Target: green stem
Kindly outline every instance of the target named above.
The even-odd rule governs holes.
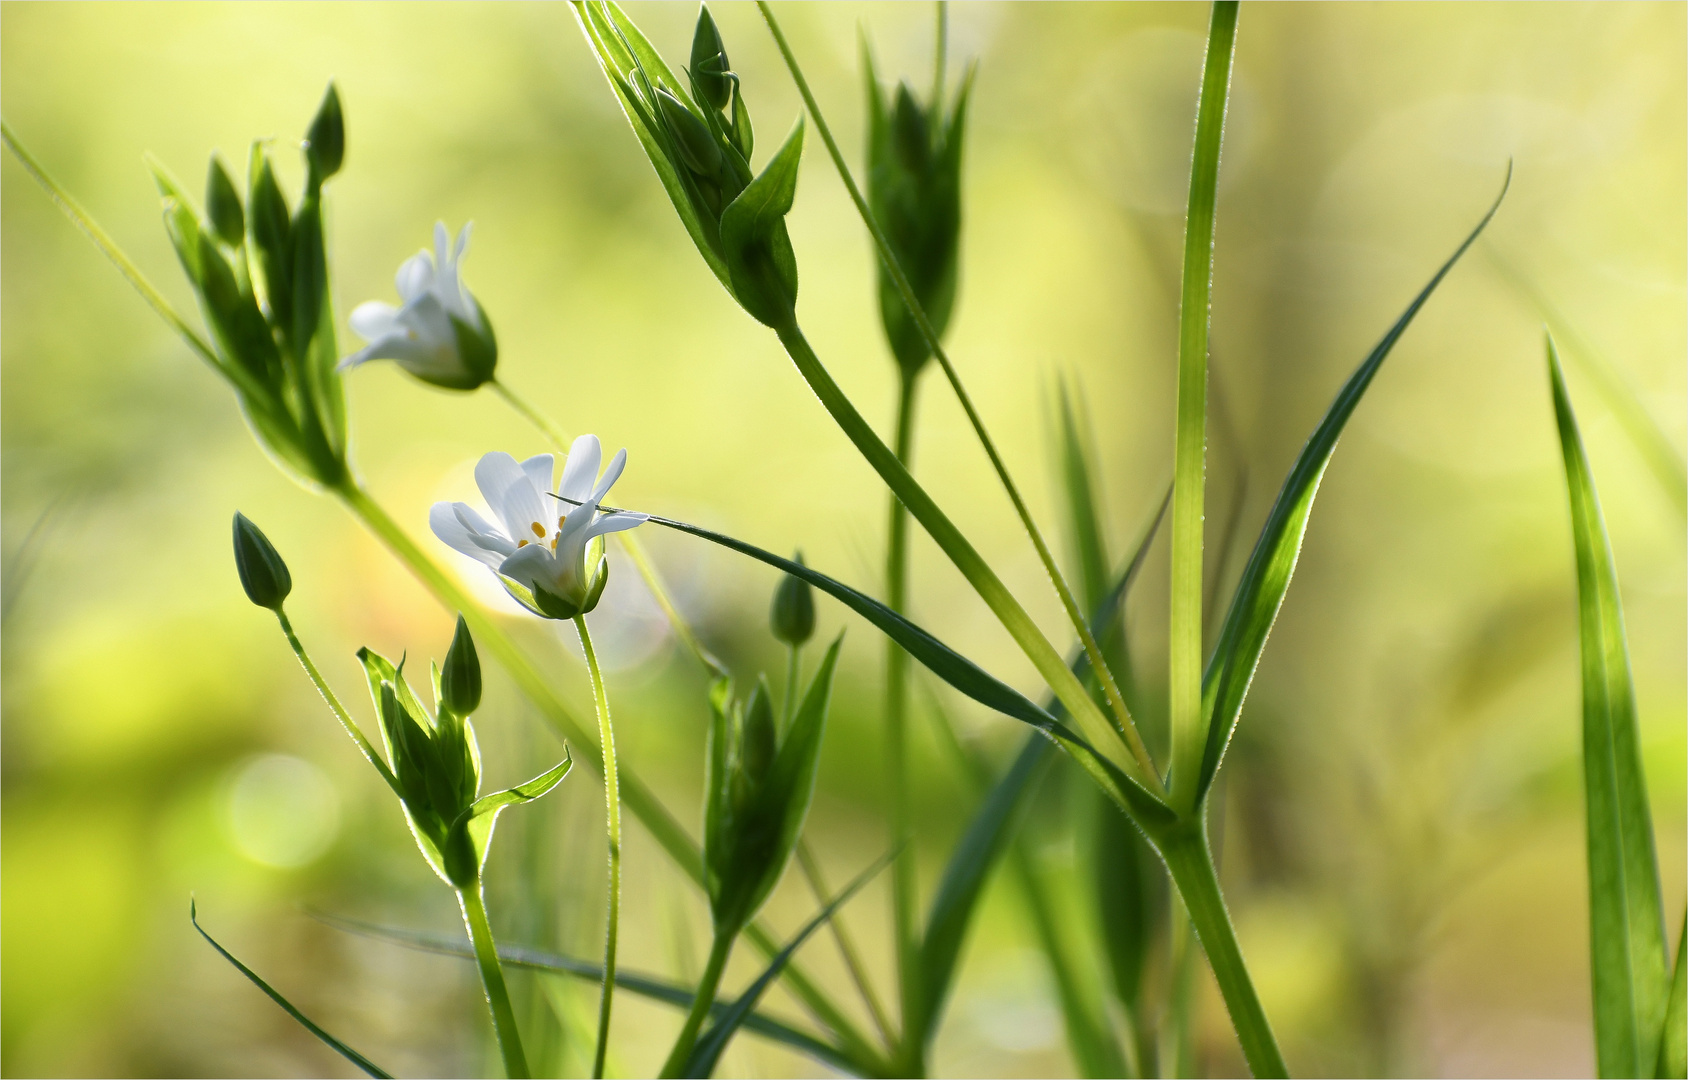
[[[478,881],[472,885],[459,889],[458,893],[466,925],[470,934],[506,1072],[511,1079],[530,1077],[529,1070],[481,894],[481,887]]]
[[[559,450],[566,456],[571,445],[571,439],[553,424],[551,420],[495,376],[485,384],[507,404],[532,424]]]
[[[606,824],[608,847],[608,898],[604,970],[593,1072],[594,1079],[603,1077],[607,1051],[616,968],[620,905],[622,846],[618,776],[613,728],[604,680],[584,615],[573,620],[581,642],[590,673],[601,741],[606,804]]]
[[[889,1048],[895,1047],[891,1026],[888,1017],[874,990],[858,951],[842,917],[842,911],[835,911],[828,924],[850,975],[885,1045]],[[799,837],[796,850],[799,865],[819,906],[826,909],[833,904],[835,897],[826,881],[819,864],[804,838]]]
[[[931,95],[930,114],[936,121],[942,118],[942,100],[944,92],[947,60],[948,26],[948,6],[946,0],[937,0],[933,89]]]
[[[1251,1072],[1256,1077],[1288,1077],[1288,1071],[1247,970],[1222,895],[1200,814],[1184,819],[1155,839],[1187,911],[1191,924],[1207,956]]]
[[[276,614],[291,648],[312,682],[349,735],[354,739],[363,755],[378,771],[391,788],[396,792],[400,790],[398,782],[385,761],[364,734],[338,699],[306,652],[284,611],[278,609]]]
[[[920,929],[917,910],[917,865],[911,839],[912,830],[907,777],[907,653],[892,640],[886,639],[885,711],[887,780],[890,790],[889,843],[898,854],[892,866],[891,900],[903,1033],[902,1056],[910,1074],[923,1075],[925,1050],[923,996],[920,975]],[[890,499],[886,553],[886,603],[893,611],[906,613],[908,511],[895,495]],[[895,433],[895,456],[906,469],[912,462],[914,419],[918,374],[902,370]]]
[[[959,530],[871,428],[831,376],[807,342],[793,316],[774,328],[784,347],[810,388],[853,444],[978,593],[1020,647],[1099,753],[1119,742],[1118,730],[1103,714],[1026,611]],[[1118,764],[1144,789],[1157,797],[1165,790],[1134,728],[1127,726],[1129,754]]]
[[[1217,178],[1237,19],[1236,0],[1218,0],[1213,7],[1197,119],[1186,222],[1180,314],[1171,542],[1172,557],[1169,658],[1169,706],[1172,740],[1171,782],[1175,809],[1191,810],[1195,807],[1207,726],[1201,708],[1203,665],[1202,602],[1207,366]]]
[[[1086,613],[1082,611],[962,383],[881,228],[856,183],[791,50],[765,0],[757,2],[852,200],[874,239],[878,253],[902,299],[951,386],[1033,546],[1093,669],[1098,673],[1113,718],[1103,720],[1116,736],[1124,739],[1142,769],[1154,782],[1144,784],[1153,792],[1160,792],[1159,774],[1145,748],[1120,691],[1089,628]],[[1114,740],[1096,742],[1099,732],[1087,736],[1100,747]],[[1074,707],[1058,689],[1057,694],[1071,711]],[[1100,711],[1091,706],[1089,711],[1102,720]]]
[[[781,731],[787,730],[795,713],[797,696],[799,691],[800,661],[801,645],[791,644],[788,649],[787,667],[782,706]]]
[[[692,1005],[682,1029],[659,1075],[665,1078],[679,1077],[692,1052],[703,1023],[714,1003],[718,987],[737,935],[734,931],[724,932],[718,930],[714,938],[708,960],[695,994]]]

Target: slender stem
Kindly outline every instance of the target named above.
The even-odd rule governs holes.
[[[398,782],[385,761],[364,734],[338,699],[306,652],[284,611],[278,610],[276,614],[282,629],[294,653],[319,693],[327,703],[343,727],[354,740],[365,758],[377,769],[389,786],[398,791]]]
[[[873,237],[881,260],[956,395],[1036,551],[1069,620],[1100,679],[1112,715],[1110,726],[1127,744],[1146,772],[1156,777],[1150,791],[1159,791],[1158,773],[1142,743],[1123,696],[1103,659],[1085,616],[993,442],[927,316],[916,297],[888,241],[856,183],[785,38],[765,0],[757,1],[808,109],[859,212]],[[1058,694],[1070,710],[1073,706]]]
[[[1158,845],[1216,979],[1251,1072],[1255,1077],[1288,1077],[1287,1069],[1246,967],[1220,889],[1200,812],[1158,836]]]
[[[889,1018],[874,990],[858,951],[842,917],[842,911],[836,911],[828,923],[851,978],[864,1002],[882,1039],[887,1047],[893,1047],[894,1041]],[[819,865],[805,839],[800,838],[796,848],[798,862],[808,884],[820,907],[826,908],[831,906],[835,898]]]
[[[528,403],[526,399],[513,391],[501,380],[495,377],[486,383],[497,395],[538,429],[557,448],[567,455],[571,442],[568,436],[540,411]]]
[[[912,1073],[923,1073],[925,1040],[924,998],[920,979],[917,866],[911,838],[912,831],[907,778],[907,685],[908,655],[895,641],[886,638],[885,710],[887,783],[890,789],[889,844],[898,853],[892,866],[891,902],[903,1032],[902,1054]],[[890,498],[886,552],[886,603],[893,611],[906,612],[908,512],[895,494]],[[906,469],[912,464],[915,406],[919,375],[901,368],[894,453]]]
[[[1172,556],[1169,661],[1169,708],[1172,739],[1172,781],[1175,808],[1194,809],[1207,727],[1201,708],[1203,667],[1202,600],[1207,370],[1217,177],[1237,19],[1236,0],[1218,0],[1213,7],[1197,119],[1186,222],[1180,314],[1171,542]]]
[[[936,0],[936,22],[934,68],[934,79],[930,103],[930,113],[934,120],[941,120],[947,61],[948,25],[948,5],[946,0]]]
[[[860,452],[974,588],[1023,651],[1099,753],[1118,742],[1119,730],[1107,719],[1030,616],[974,548],[871,428],[838,386],[809,345],[793,317],[775,329],[794,364],[828,412]],[[1130,753],[1120,765],[1147,791],[1158,797],[1165,789],[1134,727],[1124,728]]]
[[[595,1080],[603,1076],[607,1050],[616,969],[620,903],[622,847],[618,779],[613,728],[605,684],[584,615],[574,619],[590,673],[601,741],[606,804],[606,824],[608,847],[608,899],[604,971],[593,1073]]]
[[[788,647],[787,667],[782,706],[781,731],[787,730],[796,711],[796,701],[799,690],[801,645],[793,643]]]
[[[659,1075],[664,1078],[679,1077],[694,1048],[703,1022],[714,1003],[719,983],[737,936],[736,931],[722,932],[719,928],[715,935],[708,960],[696,991],[690,1011],[679,1035]]]
[[[507,1076],[513,1079],[530,1077],[528,1066],[481,894],[480,882],[457,890],[466,925],[469,930]]]

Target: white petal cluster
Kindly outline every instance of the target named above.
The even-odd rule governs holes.
[[[376,300],[359,305],[349,317],[350,327],[370,344],[340,362],[342,371],[374,359],[392,359],[409,373],[430,383],[456,389],[472,389],[491,378],[496,361],[496,345],[487,321],[477,302],[460,281],[459,265],[467,250],[471,227],[466,223],[452,246],[444,223],[435,223],[434,252],[422,251],[402,263],[394,282],[404,305],[398,308]]]
[[[497,573],[513,597],[540,615],[564,619],[591,609],[601,592],[604,573],[601,536],[637,526],[648,519],[648,515],[626,511],[600,512],[599,504],[625,468],[626,450],[619,450],[600,478],[601,446],[595,435],[582,435],[572,443],[554,498],[550,493],[554,457],[547,453],[519,462],[506,452],[484,454],[475,469],[476,482],[497,523],[490,523],[464,502],[438,502],[431,508],[430,525],[436,536],[449,546],[482,562]]]

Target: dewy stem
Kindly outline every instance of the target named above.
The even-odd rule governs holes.
[[[1247,970],[1222,896],[1203,821],[1205,815],[1198,811],[1156,837],[1157,844],[1188,913],[1193,928],[1207,956],[1251,1072],[1256,1077],[1288,1077],[1288,1071]]]
[[[1180,310],[1171,538],[1171,590],[1169,644],[1169,707],[1172,748],[1171,779],[1174,807],[1182,812],[1195,809],[1208,726],[1201,707],[1203,667],[1202,600],[1207,370],[1217,177],[1235,37],[1238,5],[1235,0],[1218,0],[1213,6],[1197,116],[1186,222]]]
[[[897,854],[892,865],[891,905],[903,1035],[900,1055],[909,1073],[924,1075],[925,1025],[921,980],[916,861],[912,844],[907,773],[907,654],[894,640],[885,639],[885,719],[887,779],[890,789],[889,844]],[[906,614],[908,512],[894,493],[889,503],[886,555],[886,604],[894,611]],[[901,369],[894,454],[906,469],[911,465],[915,408],[919,372]]]
[[[1106,718],[1022,606],[963,535],[876,434],[825,369],[792,317],[774,327],[789,356],[830,415],[897,497],[957,567],[1038,670],[1047,685],[1099,751],[1119,741],[1119,730]],[[1139,785],[1158,798],[1165,790],[1140,739],[1133,737],[1126,740],[1131,753],[1120,765]],[[1126,727],[1127,734],[1135,736],[1135,728]]]
[[[511,1003],[482,899],[480,882],[457,890],[462,910],[471,939],[507,1075],[514,1080],[528,1078],[530,1074]]]
[[[862,219],[872,235],[880,257],[923,338],[937,360],[1025,529],[1098,678],[1113,716],[1111,726],[1116,735],[1123,738],[1146,772],[1157,777],[1152,790],[1159,791],[1158,773],[1137,730],[1123,696],[1089,628],[1087,620],[973,404],[881,228],[856,183],[796,59],[765,0],[757,3],[785,60],[809,112]]]
[[[715,999],[718,987],[737,935],[733,931],[724,932],[718,929],[713,940],[710,953],[685,1022],[659,1075],[665,1079],[680,1076],[695,1046],[697,1037]]]
[[[620,904],[622,849],[618,779],[613,728],[605,684],[586,621],[584,614],[573,619],[590,672],[601,743],[606,805],[606,827],[608,850],[608,890],[605,955],[593,1075],[596,1080],[603,1077],[608,1045],[616,967]]]

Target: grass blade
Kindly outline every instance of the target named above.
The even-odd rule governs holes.
[[[1688,984],[1688,974],[1684,961],[1684,946],[1688,944],[1688,915],[1685,915],[1683,928],[1679,938],[1674,972],[1660,1042],[1659,1060],[1655,1076],[1680,1080],[1688,1076]]]
[[[1189,810],[1199,802],[1198,771],[1206,732],[1201,704],[1203,533],[1205,481],[1207,362],[1217,179],[1239,6],[1235,0],[1218,0],[1213,4],[1197,117],[1185,228],[1179,338],[1171,543],[1172,549],[1169,682],[1172,744],[1171,786],[1173,806]]]
[[[1568,488],[1577,567],[1583,696],[1582,740],[1587,820],[1587,845],[1596,1055],[1601,1077],[1638,1076],[1656,1066],[1671,979],[1654,840],[1639,747],[1639,735],[1618,581],[1595,486],[1565,386],[1556,349],[1548,337],[1548,359],[1555,413]]]
[[[341,916],[312,912],[314,918],[343,931],[421,951],[472,960],[476,957],[471,945],[460,937],[381,926]],[[791,1048],[848,1075],[863,1075],[863,1066],[832,1045],[789,1024],[759,1012],[752,1012],[743,1023],[745,1029]],[[594,984],[602,982],[603,965],[551,952],[519,946],[498,945],[499,960],[506,966],[570,976]],[[692,1006],[694,988],[652,976],[627,971],[619,966],[614,979],[619,989],[684,1010]],[[730,1005],[718,1001],[712,1008],[712,1016],[724,1014]]]
[[[882,856],[858,875],[828,904],[808,922],[772,960],[767,968],[749,988],[719,1016],[709,1030],[700,1037],[686,1066],[685,1075],[691,1077],[707,1077],[712,1073],[721,1055],[739,1027],[743,1025],[761,996],[779,975],[781,970],[800,946],[883,868],[889,864],[897,852],[893,850]]]
[[[370,1076],[387,1080],[391,1080],[391,1075],[364,1056],[327,1032],[304,1015],[283,996],[253,971],[229,952],[198,924],[196,903],[190,899],[190,919],[195,929],[217,952],[317,1038]]]
[[[1236,588],[1204,676],[1201,711],[1210,719],[1196,798],[1205,798],[1233,734],[1250,684],[1293,575],[1317,489],[1343,429],[1382,364],[1430,296],[1489,223],[1504,199],[1511,177],[1510,165],[1501,192],[1473,230],[1418,294],[1345,383],[1298,456],[1277,495]]]
[[[1079,412],[1075,409],[1068,383],[1063,379],[1058,384],[1060,478],[1064,496],[1067,519],[1066,536],[1078,569],[1077,578],[1080,598],[1089,610],[1094,610],[1109,587],[1108,578],[1109,561],[1102,529],[1095,482],[1095,442],[1088,424],[1081,421]],[[1092,631],[1100,637],[1100,628]]]

